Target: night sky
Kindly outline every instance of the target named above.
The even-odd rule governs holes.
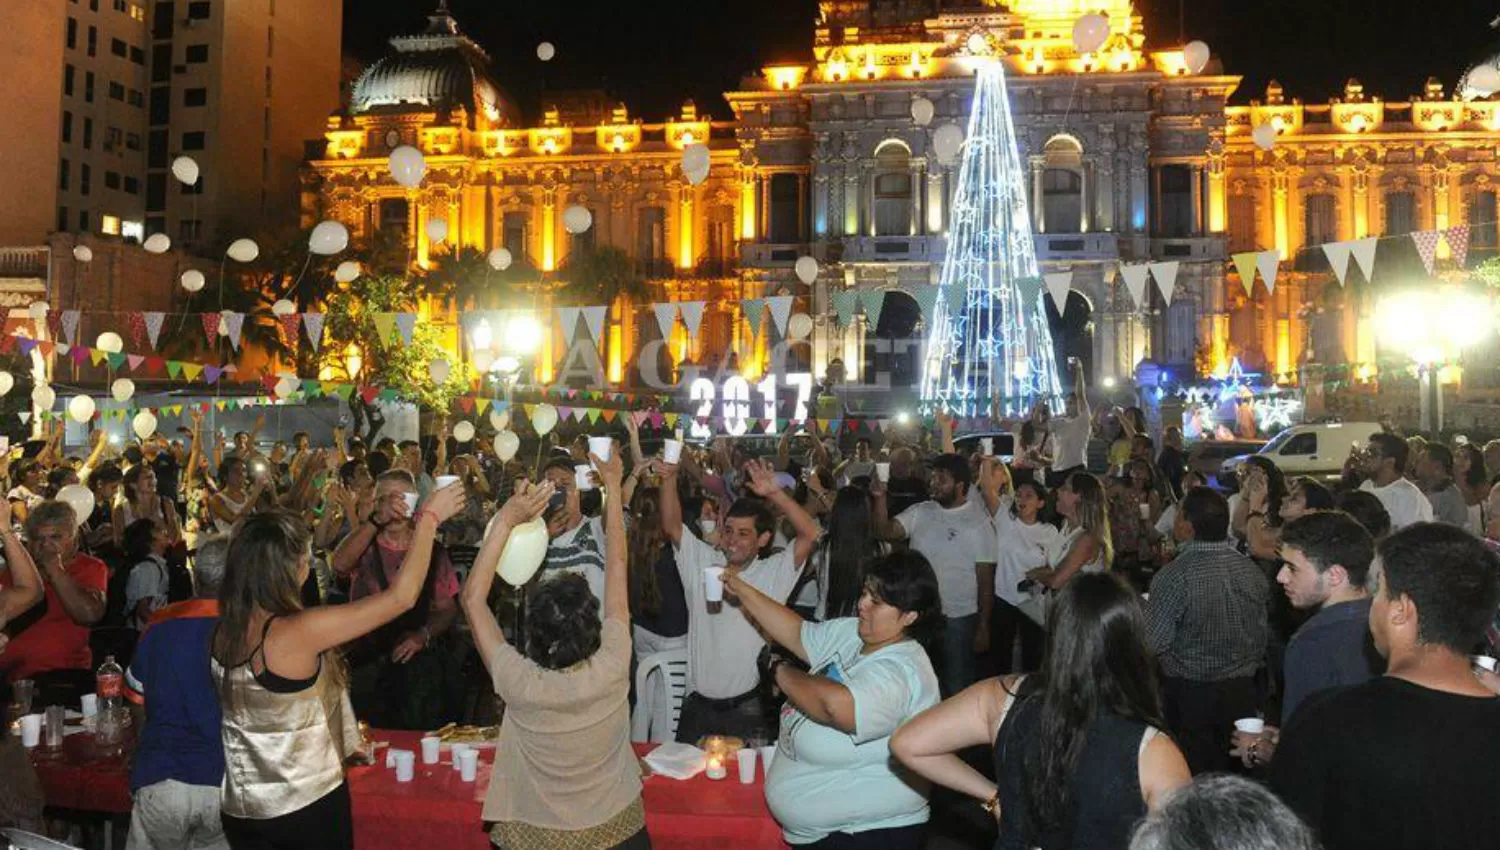
[[[656,122],[675,112],[686,97],[722,119],[730,116],[721,94],[737,87],[741,76],[771,61],[809,59],[817,0],[451,0],[451,7],[462,28],[493,56],[495,76],[530,118],[536,116],[544,89],[601,88],[628,105],[634,115]],[[1427,76],[1437,76],[1450,91],[1465,68],[1484,56],[1500,53],[1500,35],[1487,26],[1500,12],[1500,0],[1137,0],[1136,7],[1145,16],[1149,45],[1178,44],[1178,2],[1185,4],[1187,37],[1205,40],[1223,61],[1227,72],[1245,77],[1234,101],[1262,96],[1267,80],[1279,79],[1290,96],[1315,104],[1341,92],[1348,76],[1360,78],[1369,94],[1400,101],[1419,91]],[[437,0],[345,0],[345,48],[355,58],[368,62],[385,54],[389,36],[419,31]],[[557,58],[544,64],[535,59],[535,46],[544,39],[557,45]]]

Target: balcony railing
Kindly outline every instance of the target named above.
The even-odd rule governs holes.
[[[863,263],[904,262],[935,262],[941,260],[947,242],[943,236],[878,236],[874,237],[847,237],[842,240],[843,262]]]
[[[0,278],[46,278],[48,273],[49,247],[18,247],[0,248]]]
[[[1119,236],[1106,231],[1085,233],[1035,234],[1034,239],[1038,260],[1065,261],[1111,260],[1120,258]]]

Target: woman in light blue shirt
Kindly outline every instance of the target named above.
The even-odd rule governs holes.
[[[780,741],[765,788],[769,806],[790,845],[857,850],[921,850],[929,815],[927,782],[902,768],[890,755],[889,738],[902,723],[940,701],[938,682],[923,644],[942,635],[943,619],[936,576],[924,556],[910,550],[875,560],[868,566],[857,616],[813,624],[727,571],[725,587],[738,598],[745,614],[771,639],[810,666],[811,674],[787,662],[775,663],[770,674],[787,699],[780,720]]]

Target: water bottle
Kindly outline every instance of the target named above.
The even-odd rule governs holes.
[[[98,703],[98,712],[94,719],[96,742],[103,747],[112,747],[120,743],[122,724],[120,715],[123,705],[124,672],[111,654],[98,669],[96,676],[96,695]]]

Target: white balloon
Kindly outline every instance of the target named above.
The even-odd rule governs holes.
[[[911,104],[911,115],[916,124],[920,126],[929,126],[935,116],[935,105],[928,99],[924,97],[916,97]]]
[[[546,62],[554,58],[556,51],[553,44],[549,42],[541,42],[537,48],[537,55],[540,60]]]
[[[33,390],[31,396],[34,406],[42,410],[51,410],[55,403],[56,399],[55,391],[48,385],[44,384],[37,384]]]
[[[124,402],[129,400],[134,394],[136,390],[134,382],[128,378],[119,378],[114,381],[111,386],[111,393],[113,398],[118,402]]]
[[[323,256],[329,256],[340,253],[348,247],[349,235],[347,228],[338,221],[328,220],[320,223],[313,229],[309,241],[309,248],[312,253]]]
[[[1200,39],[1187,43],[1184,49],[1184,59],[1189,73],[1196,75],[1202,72],[1207,65],[1211,57],[1211,51],[1208,45]]]
[[[1105,15],[1095,13],[1082,16],[1075,24],[1073,30],[1073,43],[1079,53],[1091,53],[1103,46],[1108,39],[1110,34],[1109,20]]]
[[[415,188],[421,185],[425,177],[427,168],[424,155],[417,148],[407,145],[394,148],[389,157],[389,169],[394,182],[408,188]]]
[[[475,435],[475,427],[472,422],[466,421],[460,421],[454,425],[452,432],[453,437],[460,443],[466,443],[472,441]]]
[[[1262,149],[1269,151],[1275,146],[1278,134],[1276,128],[1270,124],[1264,124],[1255,128],[1252,133],[1252,138],[1255,144]]]
[[[788,334],[790,338],[799,340],[808,338],[814,330],[814,320],[804,312],[792,315],[788,324]]]
[[[171,163],[171,169],[174,176],[178,181],[189,186],[194,185],[198,182],[201,172],[199,164],[190,156],[179,156]]]
[[[511,252],[505,248],[497,248],[488,254],[488,261],[491,268],[497,271],[503,271],[511,266],[513,262],[513,257]]]
[[[1500,90],[1500,68],[1488,63],[1475,66],[1468,74],[1465,81],[1466,86],[1476,97],[1487,97]]]
[[[687,179],[690,185],[696,186],[705,182],[709,175],[710,169],[706,166],[702,168],[690,170],[684,168],[684,175]]]
[[[139,439],[144,440],[150,437],[156,432],[158,425],[157,417],[150,410],[142,410],[132,419],[132,427],[134,432]]]
[[[7,395],[14,387],[15,381],[14,376],[8,372],[0,372],[0,397]]]
[[[957,125],[949,123],[938,128],[933,134],[932,141],[933,151],[939,159],[945,162],[951,162],[956,159],[962,147],[964,140],[964,130]]]
[[[711,155],[708,146],[702,143],[694,143],[685,146],[682,153],[681,164],[684,171],[699,171],[707,168],[711,162]]]
[[[34,301],[28,307],[28,313],[31,319],[39,322],[45,320],[50,310],[50,305],[44,301]]]
[[[563,215],[563,223],[566,230],[571,234],[581,234],[589,230],[593,222],[593,217],[591,211],[585,207],[578,205],[568,206]]]
[[[123,338],[117,333],[111,331],[100,334],[96,341],[96,348],[109,353],[120,353],[123,349]]]
[[[543,403],[536,406],[531,415],[531,423],[539,436],[544,436],[552,431],[558,423],[558,413],[555,407],[549,404]]]
[[[497,432],[503,432],[507,431],[510,420],[510,414],[508,410],[492,409],[489,415],[489,419],[492,426]]]
[[[437,384],[441,384],[446,383],[451,373],[451,364],[446,360],[442,359],[432,360],[429,366],[429,375],[433,382]]]
[[[170,250],[172,243],[170,238],[165,234],[157,233],[148,237],[143,244],[144,251],[154,254],[163,254]]]
[[[180,279],[181,284],[185,290],[191,293],[195,293],[200,291],[206,286],[206,276],[200,271],[191,269],[184,272]]]
[[[76,260],[86,263],[91,262],[93,258],[93,253],[90,247],[85,245],[79,245],[74,248],[73,253]]]
[[[278,316],[294,315],[297,311],[296,304],[288,299],[281,299],[272,304],[272,314]]]
[[[550,541],[545,521],[539,517],[512,530],[504,548],[496,569],[500,578],[515,587],[521,587],[531,580],[545,557]]]
[[[253,262],[259,255],[259,246],[253,239],[243,238],[235,241],[230,245],[226,253],[232,259],[238,262],[245,263]]]
[[[811,285],[816,281],[819,273],[819,266],[817,262],[814,258],[808,256],[804,256],[797,259],[794,269],[797,276],[804,284]]]
[[[507,430],[501,430],[496,436],[494,442],[494,448],[499,459],[503,462],[507,462],[515,457],[520,447],[520,439],[514,432]]]
[[[70,400],[68,406],[68,414],[75,422],[85,423],[91,420],[96,410],[96,404],[90,395],[77,395]]]
[[[363,270],[357,261],[346,261],[338,265],[335,271],[335,278],[338,282],[345,283],[351,282],[359,278]]]
[[[431,243],[436,244],[443,243],[447,238],[449,234],[449,226],[446,220],[434,218],[428,221],[425,228],[426,235]]]
[[[73,484],[62,488],[57,492],[56,499],[66,503],[73,509],[76,523],[80,526],[87,522],[94,510],[96,502],[93,491],[88,487],[81,484]]]

